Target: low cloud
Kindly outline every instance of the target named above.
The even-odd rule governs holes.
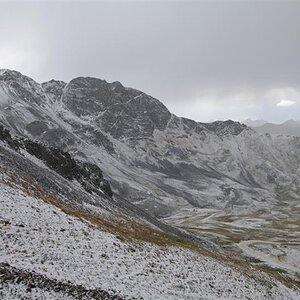
[[[0,0],[0,68],[15,69],[40,82],[46,81],[53,78],[68,81],[77,76],[94,76],[111,82],[118,80],[125,86],[136,88],[162,101],[173,113],[200,121],[232,119],[236,120],[255,119],[265,119],[272,122],[282,122],[288,119],[299,119],[300,111],[300,102],[295,104],[292,100],[300,99],[300,41],[299,37],[300,19],[300,2],[250,2],[245,3],[221,1],[217,2],[212,1],[173,1],[141,3],[137,1],[120,3],[113,1],[42,1],[8,1],[4,2]]]
[[[276,104],[276,106],[283,107],[289,107],[295,104],[297,102],[290,100],[282,100]]]

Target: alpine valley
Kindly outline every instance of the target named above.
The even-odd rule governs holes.
[[[202,123],[174,115],[158,100],[136,89],[124,87],[120,82],[109,83],[104,80],[88,77],[78,77],[67,83],[54,80],[40,84],[19,72],[3,69],[0,75],[0,299],[300,299],[300,137],[265,133],[260,133],[245,125],[231,120]]]

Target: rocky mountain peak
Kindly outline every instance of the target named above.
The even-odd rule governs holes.
[[[164,130],[171,114],[165,106],[158,100],[144,93],[134,89],[126,88],[119,82],[108,83],[104,80],[88,77],[80,77],[72,80],[66,87],[63,97],[63,104],[77,116],[93,116],[96,124],[102,129],[116,138],[140,138],[152,135],[154,129]]]
[[[13,70],[5,69],[0,69],[0,72],[1,80],[8,79],[10,78],[24,76],[21,73]]]
[[[116,82],[112,82],[111,85],[112,89],[117,93],[124,93],[125,91],[125,87],[118,81],[114,81]]]
[[[50,99],[52,103],[53,102],[54,102],[61,97],[64,88],[67,84],[66,82],[52,79],[51,81],[45,82],[41,84],[44,91]]]
[[[39,84],[32,79],[16,71],[5,69],[0,70],[0,84],[7,95],[13,98],[18,98],[26,102],[38,104],[45,101],[45,96],[40,84]]]
[[[238,135],[243,131],[246,129],[248,129],[250,128],[246,125],[235,121],[229,120],[225,120],[227,121],[217,121],[210,123],[201,123],[204,127],[211,131],[215,132],[218,135],[223,135],[227,134]]]
[[[32,84],[36,83],[37,84],[34,80],[29,77],[24,75],[21,73],[17,71],[6,69],[0,69],[0,79],[2,83],[7,83],[18,82],[18,83],[23,85],[27,83],[28,84]]]

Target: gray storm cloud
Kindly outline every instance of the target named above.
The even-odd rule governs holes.
[[[162,100],[172,112],[201,121],[231,118],[241,120],[249,117],[266,119],[279,122],[291,118],[300,119],[300,57],[300,2],[147,2],[85,2],[0,2],[0,67],[16,69],[40,81],[44,81],[53,78],[68,80],[77,76],[96,76],[110,81],[119,80],[125,85],[140,89]],[[293,105],[276,105],[279,103],[293,103]]]

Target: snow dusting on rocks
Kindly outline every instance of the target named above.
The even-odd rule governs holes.
[[[271,283],[267,284],[242,273],[212,258],[206,257],[191,250],[175,247],[162,247],[148,243],[136,242],[127,242],[107,232],[102,231],[90,224],[72,216],[66,214],[58,208],[25,194],[21,191],[0,183],[0,266],[6,266],[48,280],[68,289],[75,286],[74,294],[55,289],[55,292],[37,285],[32,286],[28,289],[25,282],[6,282],[3,273],[0,273],[0,299],[20,299],[20,295],[25,299],[169,299],[300,299],[299,295],[280,284]],[[85,297],[76,295],[78,287],[87,291],[93,291],[100,289],[107,292],[110,296],[97,297],[89,296]]]

